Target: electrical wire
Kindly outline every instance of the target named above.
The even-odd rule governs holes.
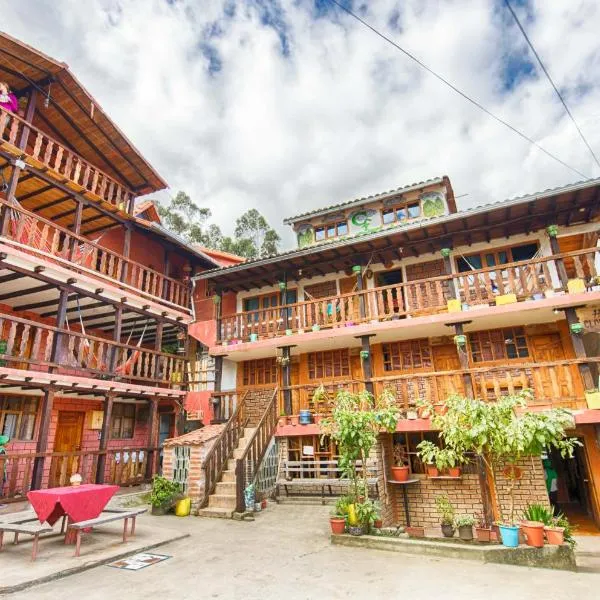
[[[582,140],[590,152],[596,164],[600,167],[600,162],[581,130],[566,103],[562,95],[558,89],[543,63],[521,23],[508,0],[504,0],[507,7],[524,37],[528,45],[535,57],[562,104],[567,114],[573,123]]]
[[[328,0],[332,3],[351,16],[378,36],[390,44],[439,80],[470,103],[478,108],[492,118],[503,125],[540,150],[546,155],[577,174],[587,180],[589,177],[577,169],[571,166],[555,155],[550,152],[518,129],[493,113],[477,101],[473,99],[431,68],[429,67],[415,56],[364,20],[350,9],[344,6],[337,0]]]

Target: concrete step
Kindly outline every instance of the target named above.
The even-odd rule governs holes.
[[[234,511],[226,508],[220,508],[217,507],[213,508],[204,508],[198,510],[198,516],[202,517],[217,518],[231,519]]]
[[[235,472],[236,464],[236,460],[232,458],[227,460],[227,471],[231,471]]]
[[[255,427],[246,427],[244,430],[244,437],[251,437],[254,432],[255,432],[257,428]]]
[[[239,447],[233,451],[233,458],[236,459],[238,459],[242,457],[245,450],[245,448],[243,447]]]
[[[233,511],[236,506],[236,495],[220,494],[212,494],[209,498],[209,503],[208,508],[220,508],[229,509]]]
[[[236,479],[235,469],[229,469],[224,471],[221,478],[221,482],[226,483],[235,483]]]
[[[215,494],[219,495],[231,495],[235,496],[236,492],[236,486],[235,482],[224,482],[222,481],[216,484]]]

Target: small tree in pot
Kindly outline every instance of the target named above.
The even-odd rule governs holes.
[[[152,506],[152,515],[163,515],[173,508],[176,502],[184,497],[179,484],[171,481],[161,476],[155,475],[152,484],[152,489],[150,497],[150,503]]]
[[[459,533],[459,538],[464,541],[473,541],[473,527],[475,523],[475,518],[471,515],[460,515],[456,520],[456,525],[458,529]]]
[[[446,494],[442,494],[435,497],[436,507],[441,518],[441,527],[443,535],[449,538],[454,536],[455,532],[455,512],[454,507]]]

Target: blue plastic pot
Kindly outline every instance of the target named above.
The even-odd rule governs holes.
[[[299,415],[299,424],[303,425],[307,425],[311,423],[312,421],[312,415],[310,411],[311,410],[300,410]]]
[[[519,527],[517,526],[499,525],[499,528],[501,535],[503,545],[507,547],[518,547],[519,543]]]

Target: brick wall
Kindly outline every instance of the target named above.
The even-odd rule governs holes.
[[[245,398],[245,403],[249,426],[253,427],[257,425],[265,411],[270,400],[274,392],[274,388],[265,388],[261,389],[249,390]]]
[[[306,295],[305,300],[309,300],[312,298],[321,298],[333,296],[337,296],[337,284],[335,279],[311,285],[304,286],[304,290]]]
[[[420,285],[420,293],[418,298],[414,287],[407,288],[409,305],[413,307],[424,308],[431,306],[438,306],[444,303],[450,296],[448,282],[443,282],[442,287],[443,299],[434,293],[432,286],[425,283]],[[440,276],[445,275],[445,269],[443,259],[430,261],[408,265],[405,267],[406,271],[406,279],[408,282],[418,280],[427,279]]]

